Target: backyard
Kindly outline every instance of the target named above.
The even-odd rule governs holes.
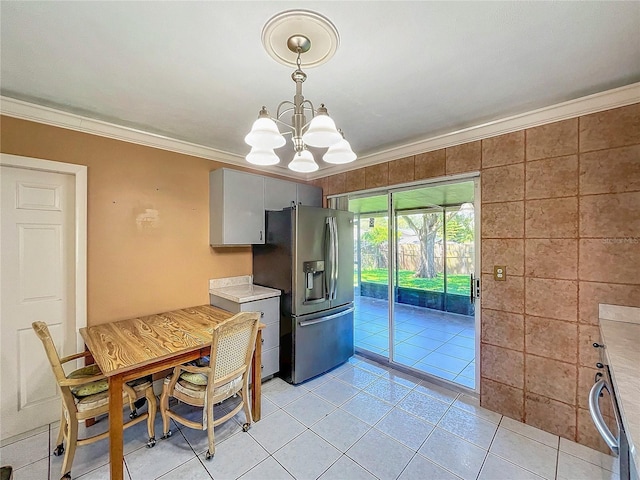
[[[437,274],[435,278],[416,278],[415,271],[405,270],[398,270],[397,282],[399,287],[413,288],[437,292],[444,292],[444,281],[443,274]],[[470,292],[470,276],[465,274],[447,274],[447,293],[469,296]],[[388,285],[388,269],[366,269],[361,272],[361,281],[364,282]]]

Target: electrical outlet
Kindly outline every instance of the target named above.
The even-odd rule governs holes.
[[[494,280],[497,281],[506,281],[506,266],[499,266],[495,265],[493,270]]]

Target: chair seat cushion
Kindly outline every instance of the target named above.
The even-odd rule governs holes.
[[[207,389],[206,384],[192,383],[184,376],[186,372],[179,376],[180,377],[175,386],[175,390],[189,397],[200,399],[204,399]],[[214,389],[214,402],[221,401],[227,398],[237,392],[242,388],[242,375],[241,375],[231,381]],[[171,375],[165,378],[164,383],[168,385],[172,377]],[[201,375],[207,378],[204,374],[190,374],[191,375]]]
[[[79,399],[77,405],[78,411],[83,411],[101,406],[108,402],[108,380],[104,379],[84,385],[71,390],[75,397]],[[138,393],[145,390],[152,385],[152,380],[151,376],[146,376],[126,383]],[[125,391],[122,396],[126,396]]]
[[[76,398],[80,398],[100,393],[108,390],[108,380],[105,379],[100,380],[71,388],[71,392]],[[71,379],[75,379],[88,378],[102,373],[97,364],[92,364],[73,371],[67,376]]]

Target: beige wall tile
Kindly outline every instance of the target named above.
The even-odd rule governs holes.
[[[482,342],[515,350],[522,351],[524,347],[524,315],[482,308],[481,317],[481,336]]]
[[[484,239],[481,241],[482,273],[493,273],[493,266],[498,265],[507,266],[507,276],[513,275],[520,276],[524,274],[524,240],[520,239]]]
[[[365,189],[387,186],[389,185],[388,166],[387,162],[379,164],[365,167]]]
[[[583,366],[594,367],[600,360],[600,348],[593,348],[593,343],[602,343],[599,327],[600,326],[592,325],[579,324],[578,339],[578,359],[579,365]]]
[[[445,176],[445,150],[443,149],[415,155],[414,166],[415,175],[414,173],[415,180]]]
[[[578,241],[575,239],[525,239],[525,255],[526,275],[540,278],[563,279],[568,279],[573,280],[577,279]]]
[[[446,148],[446,174],[448,175],[472,171],[479,171],[481,167],[481,141],[475,141],[452,147]]]
[[[550,433],[575,441],[576,435],[576,407],[539,395],[531,393],[525,393],[525,415],[526,423]]]
[[[524,281],[523,277],[513,276],[508,276],[506,281],[494,281],[493,275],[483,274],[481,278],[481,299],[482,309],[486,308],[514,313],[523,313],[524,307]]]
[[[578,152],[578,119],[575,118],[531,128],[526,130],[526,157],[527,161],[545,158],[555,157],[574,154]]]
[[[577,418],[577,442],[604,453],[611,455],[611,452],[602,438],[596,429],[588,409],[579,408]],[[613,428],[612,419],[608,419],[608,423],[612,429]]]
[[[339,173],[341,174],[332,175],[328,177],[326,195],[340,194],[346,192],[345,185],[346,177],[346,173]]]
[[[524,163],[510,165],[483,169],[481,175],[481,192],[482,202],[499,202],[524,200]]]
[[[599,304],[602,303],[627,306],[640,307],[640,285],[625,285],[594,282],[579,281],[579,323],[599,325]]]
[[[525,357],[526,364],[525,389],[527,393],[534,393],[571,405],[577,405],[576,391],[577,379],[577,366],[572,364],[566,363],[551,359],[527,354]]]
[[[571,196],[577,195],[578,191],[578,159],[577,155],[566,156],[527,162],[526,169],[526,199],[534,199]]]
[[[523,421],[524,415],[524,391],[486,378],[481,378],[481,389],[480,400],[481,406],[488,409],[519,421]]]
[[[481,376],[518,388],[523,388],[524,355],[523,353],[487,344],[482,344],[481,349]]]
[[[561,198],[538,200],[527,200],[525,206],[525,230],[527,238],[576,238],[578,229],[578,203],[576,197]]]
[[[577,322],[577,288],[578,284],[576,281],[548,279],[526,278],[525,284],[526,290],[526,300],[525,311],[529,315],[573,322]]]
[[[640,190],[640,146],[636,146],[612,149],[580,154],[579,177],[581,195],[591,194],[624,192]]]
[[[566,322],[548,318],[536,317],[527,315],[525,318],[525,340],[527,353],[550,358],[571,363],[577,363],[577,352],[578,326],[576,323]]]
[[[355,170],[349,171],[346,172],[345,189],[348,192],[353,192],[365,189],[365,168],[360,168]]]
[[[414,181],[414,156],[403,158],[389,162],[389,185],[393,185],[410,182]]]
[[[485,168],[524,162],[524,130],[485,139],[482,140],[482,167]]]
[[[579,210],[579,232],[581,237],[622,238],[637,238],[640,245],[640,191],[627,193],[581,196]]]
[[[610,283],[639,284],[640,252],[640,235],[630,238],[581,239],[579,249],[579,279]]]
[[[636,144],[640,144],[640,102],[632,105],[604,111],[580,117],[580,151],[582,152],[631,145]]]
[[[503,203],[495,203],[483,205],[481,211],[481,226],[483,238],[522,238],[524,235],[524,202],[505,202]]]

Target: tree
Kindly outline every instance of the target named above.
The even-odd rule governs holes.
[[[435,242],[437,234],[442,231],[442,212],[430,212],[421,214],[407,215],[403,215],[402,218],[418,237],[420,244],[420,254],[415,276],[419,278],[435,278],[437,274],[435,266]]]
[[[447,233],[447,240],[460,243],[464,243],[473,240],[473,210],[463,209],[444,212],[440,211],[425,212],[420,214],[405,215],[401,217],[414,232],[420,241],[420,254],[415,276],[419,278],[435,278],[437,274],[435,263],[435,244],[438,236],[443,237],[443,220],[446,221]]]
[[[387,258],[385,246],[388,244],[388,222],[386,217],[377,217],[374,226],[365,231],[361,236],[362,240],[362,253],[368,254],[373,257],[373,268],[387,268]],[[384,247],[385,252],[381,251]]]

